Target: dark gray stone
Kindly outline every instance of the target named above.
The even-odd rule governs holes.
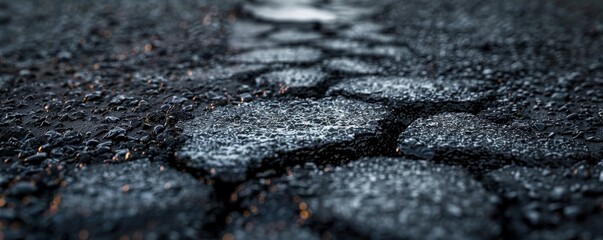
[[[544,136],[540,136],[535,133],[510,128],[510,126],[495,124],[467,113],[445,113],[425,118],[421,118],[412,123],[400,136],[398,143],[399,149],[402,153],[428,159],[435,159],[470,165],[485,161],[489,162],[499,160],[506,164],[515,161],[523,164],[534,165],[564,165],[571,164],[573,160],[585,159],[589,157],[588,149],[584,145],[560,139],[552,140]]]
[[[428,162],[391,158],[363,158],[343,166],[321,170],[312,168],[294,169],[290,176],[272,180],[268,186],[256,196],[252,196],[248,199],[262,199],[249,201],[246,206],[257,211],[246,218],[236,218],[229,228],[243,236],[254,231],[252,226],[248,230],[242,227],[248,224],[262,228],[268,225],[275,226],[281,221],[281,226],[305,226],[319,229],[323,226],[330,226],[322,234],[333,234],[347,238],[396,239],[487,239],[498,235],[501,230],[499,224],[493,219],[498,198],[490,194],[464,170],[457,167],[433,164]],[[244,195],[247,190],[243,189],[238,193]],[[266,185],[266,181],[260,180],[260,185]],[[246,184],[249,188],[253,188],[252,184]]]
[[[449,110],[469,110],[474,108],[490,96],[491,92],[487,91],[491,86],[488,82],[476,80],[458,80],[454,81],[436,80],[424,78],[411,78],[391,76],[365,76],[367,77],[354,78],[345,80],[331,87],[328,92],[329,95],[341,95],[365,100],[386,102],[397,106],[406,107],[442,108]]]
[[[276,42],[289,44],[293,43],[297,43],[308,42],[318,40],[323,38],[319,33],[313,32],[302,31],[292,30],[282,30],[277,32],[276,32],[269,35],[268,38]]]
[[[293,47],[289,48],[285,47],[277,47],[277,48],[254,50],[246,52],[233,56],[230,60],[234,62],[247,63],[262,63],[266,64],[273,63],[308,63],[318,61],[322,55],[321,51],[312,48],[304,47]]]
[[[508,167],[488,173],[484,181],[496,187],[498,193],[510,203],[505,214],[509,219],[508,228],[514,236],[529,239],[601,239],[603,231],[599,226],[603,218],[601,204],[603,204],[603,186],[599,180],[599,174],[603,173],[603,163],[593,166],[583,163],[579,163],[571,167],[560,169],[535,168],[514,166]]]
[[[230,36],[228,40],[228,48],[235,50],[243,50],[273,47],[277,44],[261,37],[262,34],[266,34],[274,29],[274,26],[267,24],[263,24],[255,22],[249,21],[241,20],[237,21],[231,25],[231,32]]]
[[[190,138],[177,155],[178,161],[189,167],[220,173],[245,173],[249,169],[259,168],[263,165],[287,165],[295,162],[334,156],[323,156],[326,146],[332,146],[336,148],[338,144],[346,144],[367,136],[377,136],[382,133],[378,123],[387,117],[387,110],[383,106],[339,98],[328,98],[316,101],[308,100],[300,100],[284,102],[269,101],[246,103],[239,106],[231,106],[217,109],[201,115],[182,126]],[[346,154],[366,153],[379,146],[360,146],[346,150]]]
[[[260,71],[264,70],[267,66],[256,64],[249,65],[245,64],[240,65],[224,66],[208,68],[196,69],[190,71],[190,74],[187,73],[189,77],[195,81],[208,82],[216,80],[224,80],[232,78],[240,77],[240,76],[244,77],[250,74]]]
[[[145,160],[139,160],[134,162],[127,162],[119,164],[91,165],[74,173],[67,180],[67,186],[59,190],[57,194],[60,204],[55,215],[51,217],[54,235],[61,238],[78,239],[78,235],[84,231],[90,238],[96,239],[109,238],[115,239],[125,235],[133,236],[137,234],[146,238],[184,238],[195,239],[204,235],[203,225],[216,221],[210,212],[218,205],[210,200],[212,196],[212,188],[200,182],[188,175],[171,169],[167,166],[149,162]]]
[[[371,74],[381,74],[384,70],[380,66],[373,64],[360,60],[349,58],[336,58],[325,61],[324,65],[327,69],[332,71],[337,72],[352,74],[364,74],[362,75]]]
[[[351,26],[349,28],[342,31],[341,36],[345,38],[363,40],[367,40],[382,43],[389,43],[395,40],[394,36],[381,33],[384,29],[384,26],[371,22],[361,22]]]
[[[269,0],[271,1],[266,1],[262,4],[245,4],[243,9],[255,17],[264,20],[276,22],[296,22],[300,23],[309,22],[331,22],[336,20],[338,15],[334,12],[312,6],[308,1],[301,1],[297,0],[289,1],[277,1]]]
[[[327,74],[318,69],[289,68],[288,69],[266,73],[256,78],[256,84],[261,85],[271,85],[288,86],[292,88],[308,88],[315,87],[319,84],[326,80]]]

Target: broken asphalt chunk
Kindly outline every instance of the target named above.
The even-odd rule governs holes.
[[[492,94],[489,90],[490,85],[488,82],[476,80],[437,80],[422,78],[392,77],[373,76],[347,79],[333,86],[329,89],[328,94],[334,96],[338,95],[370,101],[384,102],[400,108],[431,108],[461,111],[472,111],[486,100]]]
[[[535,167],[528,167],[512,166],[493,171],[486,175],[484,182],[496,188],[497,192],[508,202],[504,214],[507,218],[509,232],[514,234],[512,238],[517,237],[528,239],[597,239],[596,236],[603,236],[603,230],[599,227],[603,217],[601,209],[603,202],[603,185],[599,179],[603,171],[603,161],[596,165],[588,165],[584,161],[567,168],[551,169]]]
[[[310,63],[318,61],[322,56],[321,51],[312,48],[304,47],[293,47],[289,48],[285,47],[279,47],[281,48],[261,49],[257,50],[253,50],[236,55],[229,59],[233,62],[244,63],[266,64],[277,63]]]
[[[344,166],[321,170],[304,168],[295,168],[290,176],[271,180],[269,185],[254,198],[243,205],[253,212],[247,217],[235,216],[232,224],[227,226],[227,230],[244,237],[259,231],[269,233],[273,236],[287,236],[289,229],[301,227],[310,228],[324,236],[325,232],[336,238],[403,239],[483,239],[494,238],[501,230],[498,222],[493,218],[499,199],[490,193],[466,171],[459,167],[436,164],[424,161],[380,157],[359,159]],[[238,194],[244,195],[248,190],[243,189]],[[253,184],[245,184],[249,188],[253,188]]]
[[[55,237],[62,238],[76,239],[84,233],[91,238],[118,238],[123,235],[143,234],[144,238],[166,238],[173,237],[194,239],[204,235],[203,225],[215,220],[210,212],[217,205],[209,200],[213,192],[210,186],[205,185],[188,175],[144,160],[139,161],[105,165],[91,165],[77,172],[69,178],[66,187],[59,190],[53,202],[60,203],[51,220]]]
[[[471,166],[498,167],[514,162],[524,165],[531,165],[535,166],[550,165],[560,166],[575,163],[571,160],[579,160],[588,159],[590,155],[586,147],[578,143],[561,139],[555,140],[529,132],[510,128],[509,126],[496,124],[467,113],[445,113],[425,118],[421,118],[412,123],[399,137],[398,146],[401,153],[427,159],[433,159]]]
[[[246,103],[236,106],[229,106],[204,113],[183,126],[184,132],[189,134],[190,138],[177,154],[176,160],[178,164],[183,164],[187,167],[207,172],[229,175],[243,180],[247,171],[285,166],[311,160],[324,161],[331,160],[336,161],[345,158],[376,153],[394,146],[389,144],[390,138],[380,124],[389,118],[387,109],[380,105],[339,98],[327,98],[316,101],[308,100],[298,100],[283,102],[270,101]]]

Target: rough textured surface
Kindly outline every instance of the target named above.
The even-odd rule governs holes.
[[[373,224],[377,218],[349,201],[356,199],[376,211],[392,206],[408,212],[396,200],[419,201],[398,191],[405,188],[384,180],[379,172],[370,186],[399,198],[379,198],[371,203],[365,192],[345,191],[348,183],[359,183],[345,174],[363,170],[390,172],[375,165],[344,166],[369,156],[395,157],[397,140],[405,129],[417,139],[437,143],[433,149],[411,144],[412,148],[397,148],[407,158],[429,158],[458,166],[449,168],[432,162],[399,167],[420,173],[398,181],[415,186],[414,178],[430,180],[426,195],[444,193],[474,203],[482,194],[466,197],[451,183],[440,183],[438,178],[466,183],[478,192],[472,182],[478,181],[502,200],[493,206],[479,203],[477,209],[494,215],[481,219],[479,234],[489,239],[546,238],[567,238],[600,239],[600,171],[598,165],[603,156],[603,2],[598,0],[428,0],[172,0],[114,0],[10,1],[0,1],[0,223],[0,239],[50,239],[58,229],[66,229],[77,239],[96,239],[109,233],[100,227],[79,232],[60,222],[49,224],[60,193],[80,184],[94,185],[87,191],[104,192],[95,185],[112,186],[126,180],[116,178],[93,184],[85,178],[109,170],[131,169],[133,160],[163,165],[169,176],[160,171],[127,171],[130,176],[146,175],[144,184],[150,192],[159,179],[190,176],[211,186],[207,203],[215,209],[208,216],[202,205],[184,215],[196,214],[189,223],[206,225],[201,231],[187,225],[175,226],[165,237],[190,236],[201,239],[276,238],[367,239],[389,234],[399,237],[399,230]],[[269,127],[239,126],[246,118],[197,121],[209,116],[243,114],[234,110],[254,106],[261,124],[279,122],[274,109],[281,109],[287,119],[300,114],[292,102],[321,102],[333,97],[352,99],[336,105],[340,110],[378,103],[391,108],[386,121],[353,132],[369,133],[344,140],[338,129],[323,139],[299,140],[311,134],[298,129],[291,132],[300,134],[283,140],[272,149],[294,149],[274,156],[274,152],[254,147],[252,171],[229,178],[208,168],[188,166],[177,155],[194,131],[213,131],[226,142],[232,127],[275,137],[287,130],[272,133]],[[404,229],[409,239],[424,239],[451,227],[434,216],[436,211],[458,213],[457,208],[443,208],[428,197],[422,208],[410,210],[428,219]],[[141,236],[136,231],[146,219],[168,217],[182,208],[132,216],[127,211],[100,212],[87,218],[87,222],[101,221],[94,216],[120,219],[119,231],[136,233],[128,237],[135,240]],[[471,235],[477,215],[463,215],[447,222],[456,225],[450,236]],[[472,113],[471,117],[444,118],[433,126],[414,127],[449,112]],[[334,207],[316,212],[300,199],[326,199]],[[343,122],[361,121],[375,109],[361,107]],[[290,169],[290,164],[313,162],[318,169]],[[205,126],[213,124],[222,128],[191,131],[189,123]],[[309,129],[329,126],[308,115]],[[94,202],[85,192],[71,193],[73,206],[79,197]],[[314,71],[320,78],[297,76],[301,69]],[[320,117],[338,118],[340,114],[322,109]],[[132,196],[115,194],[114,202],[121,204]],[[164,210],[159,195],[155,201],[140,200]],[[265,84],[256,81],[272,74],[276,76]],[[338,209],[338,205],[354,209],[358,215]],[[385,219],[393,219],[391,212],[379,213]],[[367,118],[381,119],[381,110]],[[491,223],[501,228],[489,233]],[[339,166],[346,172],[330,173]],[[517,165],[534,165],[522,171]],[[313,177],[302,179],[302,171]],[[496,170],[510,164],[510,170]],[[381,183],[391,188],[380,189]]]
[[[293,30],[281,30],[270,35],[268,38],[274,41],[282,43],[298,43],[309,42],[319,40],[323,37],[321,35],[315,32],[305,32]]]
[[[320,8],[316,6],[316,1],[300,0],[291,0],[287,1],[271,0],[264,0],[266,1],[248,2],[243,6],[243,10],[256,18],[266,21],[281,23],[334,23],[347,22],[372,12],[373,9],[366,7],[361,9],[353,6],[347,5],[345,1],[338,1],[322,2]]]
[[[3,91],[5,89],[5,85],[7,85],[10,78],[9,76],[0,76],[0,91]]]
[[[373,101],[380,101],[390,103],[401,106],[440,106],[444,105],[450,109],[461,108],[459,109],[469,110],[471,106],[483,102],[488,95],[487,89],[488,83],[483,81],[471,80],[465,80],[448,81],[419,78],[395,77],[370,76],[366,77],[347,79],[329,88],[329,95],[340,95]]]
[[[382,106],[338,98],[314,101],[304,100],[285,102],[254,102],[226,108],[221,108],[205,113],[183,126],[185,132],[191,137],[178,153],[178,159],[187,166],[217,173],[244,173],[249,169],[255,169],[266,166],[261,165],[263,161],[275,159],[274,163],[263,163],[270,165],[290,165],[296,162],[295,155],[316,155],[327,146],[341,144],[340,148],[353,153],[368,154],[371,150],[361,145],[354,146],[354,141],[363,137],[378,137],[383,138],[379,122],[385,120],[387,116],[387,109]],[[308,160],[313,159],[308,156],[301,156]]]
[[[181,238],[194,239],[204,235],[203,225],[214,221],[211,211],[218,206],[211,199],[213,193],[211,187],[203,184],[190,176],[182,174],[159,164],[151,163],[146,160],[140,160],[132,162],[89,167],[78,171],[66,179],[69,184],[57,192],[52,201],[51,209],[53,213],[51,227],[56,237],[63,238],[76,239],[84,234],[98,238],[118,238],[122,236],[152,238]]]
[[[421,118],[414,122],[400,135],[398,146],[401,153],[428,159],[436,159],[470,165],[477,164],[481,161],[496,161],[509,162],[516,161],[516,163],[541,166],[549,164],[558,165],[571,165],[575,160],[588,159],[590,155],[587,146],[572,141],[551,139],[545,136],[530,132],[514,129],[508,126],[495,124],[466,113],[445,113],[426,118]]]
[[[242,53],[233,57],[232,57],[231,61],[235,62],[250,63],[306,63],[316,61],[321,58],[321,52],[315,49],[306,47],[296,47],[294,48],[277,48],[269,49],[253,50],[249,52]]]
[[[299,88],[306,88],[315,87],[319,84],[326,80],[327,74],[326,74],[318,69],[308,69],[294,68],[290,68],[285,70],[270,72],[262,75],[256,78],[256,84],[261,85],[277,85],[282,87]]]
[[[378,74],[383,72],[383,68],[379,66],[372,64],[368,63],[365,61],[353,59],[345,58],[335,58],[337,59],[332,59],[325,62],[325,67],[332,71],[354,74]]]
[[[344,166],[322,171],[314,168],[294,169],[291,176],[271,180],[265,191],[259,191],[257,200],[249,202],[247,206],[255,211],[246,221],[238,219],[232,224],[233,232],[239,232],[243,238],[256,227],[273,226],[273,230],[278,231],[277,219],[283,221],[281,226],[312,226],[323,231],[322,236],[333,234],[344,234],[352,238],[389,239],[393,238],[416,239],[479,239],[490,238],[500,233],[501,229],[493,218],[498,200],[495,196],[490,194],[463,169],[456,167],[437,165],[422,161],[392,158],[363,158]],[[242,189],[239,194],[245,195],[248,190]],[[247,224],[252,226],[246,231],[242,230]],[[280,217],[272,220],[273,213]],[[267,185],[265,181],[259,181],[260,185]]]
[[[585,163],[579,163],[571,167],[560,169],[532,168],[512,166],[491,172],[486,176],[487,182],[496,187],[500,195],[504,197],[511,209],[518,210],[505,215],[507,224],[505,226],[513,236],[529,239],[601,239],[603,235],[603,230],[598,227],[603,219],[603,161],[593,167]],[[531,227],[537,227],[537,231],[531,231]]]

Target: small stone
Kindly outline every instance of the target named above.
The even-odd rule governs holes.
[[[41,162],[47,158],[47,154],[46,152],[43,152],[27,157],[24,161],[28,163],[32,163],[36,164]]]
[[[86,94],[84,98],[85,103],[86,102],[90,101],[94,101],[99,100],[102,96],[102,92],[98,91],[94,91],[94,92]]]
[[[239,98],[241,102],[251,102],[253,100],[253,96],[249,93],[243,93],[239,95]]]
[[[105,139],[112,139],[124,137],[126,133],[126,130],[120,127],[115,127],[112,129],[106,134],[104,136]]]
[[[71,59],[72,58],[72,54],[70,52],[66,51],[59,51],[61,52],[57,53],[57,58],[61,61],[67,61]]]
[[[115,123],[119,121],[120,119],[117,117],[112,116],[108,116],[104,118],[103,122],[108,123]]]

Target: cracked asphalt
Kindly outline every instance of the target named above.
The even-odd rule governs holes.
[[[603,239],[603,8],[603,3],[595,0],[480,1],[476,0],[433,1],[359,0],[267,0],[231,1],[197,0],[150,1],[34,0],[14,1],[0,0],[0,227],[1,239],[526,239]]]

